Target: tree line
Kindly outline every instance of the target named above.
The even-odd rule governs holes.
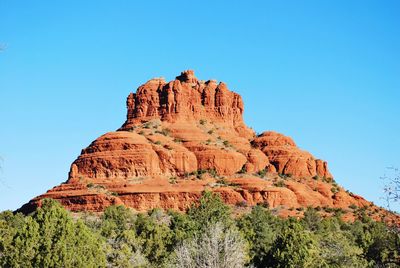
[[[351,223],[342,221],[339,215],[328,218],[322,218],[315,209],[307,208],[302,219],[289,218],[285,219],[273,215],[268,208],[257,206],[247,213],[235,217],[231,208],[223,203],[218,195],[206,192],[197,204],[193,206],[185,213],[155,209],[145,213],[136,213],[123,206],[110,206],[101,216],[90,213],[72,214],[66,210],[56,201],[49,199],[43,201],[42,207],[30,215],[15,214],[10,211],[0,212],[0,267],[186,267],[234,268],[246,267],[400,267],[400,234],[396,228],[387,226],[383,223],[373,221],[361,210],[357,220]]]

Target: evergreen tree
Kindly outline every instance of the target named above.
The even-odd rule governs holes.
[[[304,229],[300,223],[291,220],[282,230],[278,236],[275,242],[274,248],[272,250],[271,267],[285,267],[292,268],[307,267],[311,267],[311,265],[314,261],[318,253],[315,239],[310,232]]]
[[[240,230],[243,234],[246,239],[249,243],[250,252],[249,250],[250,257],[252,264],[256,267],[265,267],[268,265],[270,258],[270,252],[274,244],[281,225],[281,220],[273,215],[267,210],[261,206],[257,206],[252,209],[251,213],[245,215],[238,219],[237,224]]]

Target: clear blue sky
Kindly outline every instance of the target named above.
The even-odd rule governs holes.
[[[0,176],[0,210],[15,209],[35,196],[66,180],[70,164],[89,143],[103,133],[117,129],[125,120],[125,97],[150,78],[161,76],[172,79],[184,69],[194,69],[200,79],[214,78],[226,82],[231,89],[241,94],[245,101],[245,121],[258,131],[275,130],[293,137],[299,146],[328,161],[336,180],[346,188],[381,205],[382,186],[379,177],[384,175],[388,166],[400,166],[400,104],[400,1],[297,1],[197,1],[196,5],[188,1],[34,1],[0,0],[0,43],[8,44],[6,50],[0,53],[0,154],[2,158]]]

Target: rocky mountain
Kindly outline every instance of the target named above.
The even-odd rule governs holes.
[[[244,105],[241,96],[229,90],[226,84],[213,80],[203,81],[196,78],[193,71],[188,70],[181,73],[175,80],[167,82],[162,78],[151,79],[127,97],[127,120],[118,131],[107,133],[93,141],[72,164],[67,181],[30,201],[19,210],[26,212],[34,210],[44,198],[53,198],[59,200],[63,206],[72,211],[93,211],[98,212],[113,204],[122,204],[142,212],[154,208],[172,209],[183,211],[197,201],[202,194],[206,190],[220,193],[225,202],[241,209],[258,204],[267,205],[279,215],[301,216],[303,208],[310,206],[315,207],[327,215],[340,211],[344,213],[344,218],[351,219],[360,208],[364,209],[370,216],[379,220],[384,217],[386,221],[398,221],[399,217],[375,206],[361,197],[346,191],[335,182],[326,162],[299,148],[291,138],[272,131],[267,131],[258,135],[243,122]]]

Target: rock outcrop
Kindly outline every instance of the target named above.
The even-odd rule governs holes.
[[[127,97],[127,119],[121,128],[114,132],[110,132],[93,141],[72,164],[67,181],[32,200],[20,209],[24,212],[31,211],[41,204],[42,198],[53,198],[58,200],[67,208],[73,211],[101,211],[112,204],[123,204],[140,211],[158,207],[166,209],[184,210],[197,200],[206,189],[220,193],[225,202],[232,205],[243,204],[250,206],[267,203],[269,207],[276,209],[278,214],[297,216],[300,210],[295,209],[310,206],[324,208],[349,209],[349,207],[368,207],[375,211],[377,219],[386,214],[391,221],[398,221],[398,217],[377,208],[362,198],[345,191],[335,183],[326,162],[315,158],[309,153],[298,148],[292,139],[276,132],[265,132],[258,136],[243,121],[244,104],[240,95],[229,90],[226,85],[213,80],[201,81],[195,77],[193,71],[184,71],[175,80],[168,82],[160,78],[150,80]]]

